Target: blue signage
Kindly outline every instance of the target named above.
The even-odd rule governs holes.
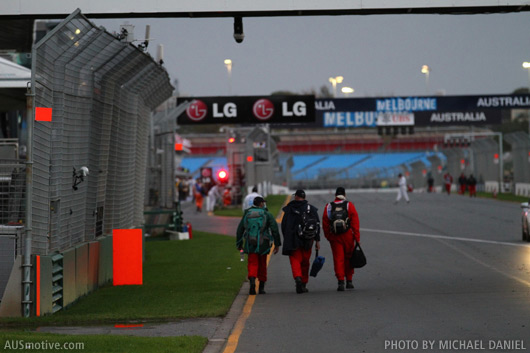
[[[378,113],[376,112],[324,112],[323,115],[323,126],[326,127],[375,127],[376,125]]]
[[[404,112],[427,111],[437,111],[437,98],[427,97],[411,97],[407,98],[394,98],[376,99],[376,110],[382,112]]]

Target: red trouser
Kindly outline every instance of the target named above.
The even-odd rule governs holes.
[[[464,184],[462,185],[460,185],[460,192],[462,195],[465,194],[466,189],[466,185]]]
[[[451,191],[451,186],[453,185],[449,184],[445,184],[446,191],[449,195]]]
[[[260,282],[267,282],[267,255],[261,255],[254,253],[249,253],[248,256],[248,263],[247,267],[248,271],[248,278],[253,277],[258,278]]]
[[[345,234],[341,235],[336,235],[337,238],[330,241],[330,245],[332,250],[333,255],[334,267],[336,277],[339,281],[343,281],[346,276],[346,280],[351,281],[354,271],[350,264],[350,259],[353,253],[354,246],[354,242],[353,238],[351,234]]]
[[[469,185],[469,193],[470,197],[472,196],[476,196],[476,189],[475,185]]]
[[[299,248],[291,252],[289,258],[290,262],[293,276],[292,278],[301,277],[303,283],[307,283],[309,279],[309,273],[311,252],[311,248],[307,249]]]
[[[198,210],[202,210],[203,202],[203,195],[200,193],[195,193],[195,201],[196,207]]]

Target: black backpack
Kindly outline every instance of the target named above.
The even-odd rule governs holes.
[[[339,203],[334,202],[330,204],[331,208],[329,220],[330,222],[330,229],[332,233],[337,234],[341,234],[347,231],[350,227],[350,220],[348,216],[348,201],[346,200]]]
[[[296,229],[297,234],[301,239],[306,240],[310,240],[314,239],[317,235],[319,231],[320,227],[320,223],[318,217],[315,217],[311,211],[311,207],[308,203],[307,210],[303,212],[296,210],[292,210],[297,214],[301,215],[301,221],[298,225]]]

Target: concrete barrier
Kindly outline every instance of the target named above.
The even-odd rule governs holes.
[[[99,266],[98,279],[98,285],[101,286],[111,281],[112,281],[113,271],[113,259],[112,236],[106,236],[98,239],[100,246]]]
[[[63,252],[63,307],[66,307],[72,303],[77,299],[76,284],[76,249],[74,248]]]
[[[485,191],[493,193],[493,192],[498,193],[499,191],[499,183],[495,181],[486,181],[485,184]]]
[[[515,186],[515,194],[518,196],[523,196],[530,197],[530,183],[516,183]]]
[[[76,253],[76,297],[78,298],[83,296],[87,294],[88,292],[88,244],[82,244],[75,247]]]

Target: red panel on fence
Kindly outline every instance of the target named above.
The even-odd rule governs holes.
[[[36,316],[40,316],[40,288],[41,283],[40,279],[41,271],[40,257],[38,254],[36,257],[36,292],[35,296],[36,306]]]
[[[142,285],[143,280],[142,269],[142,229],[113,229],[113,285]]]
[[[52,121],[52,108],[36,107],[35,110],[35,120],[38,121]]]

